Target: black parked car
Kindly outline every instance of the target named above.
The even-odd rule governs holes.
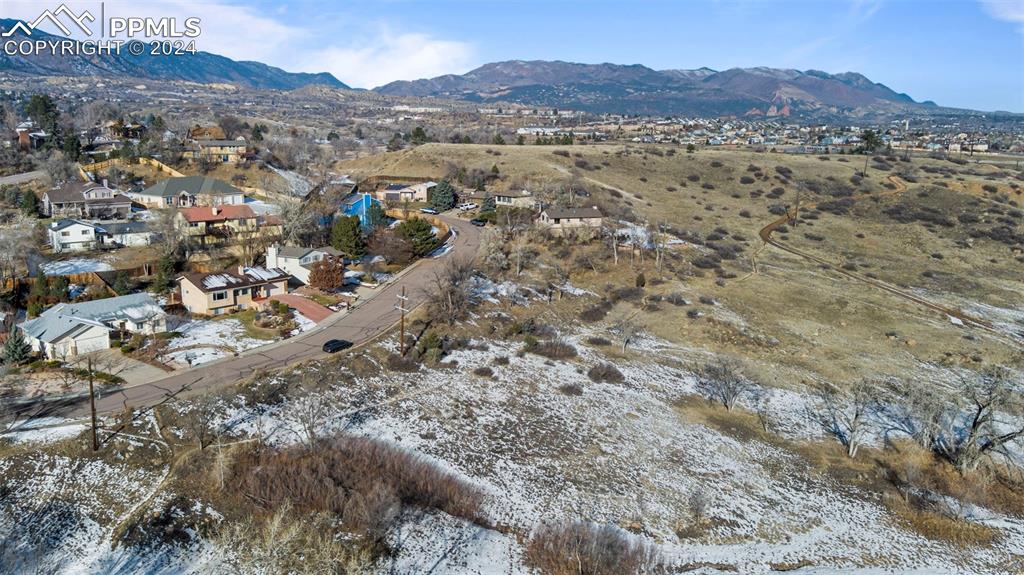
[[[481,219],[478,218],[470,220],[470,223],[475,226],[482,227],[486,225],[488,221]]]
[[[347,340],[335,339],[331,339],[323,344],[322,350],[327,353],[333,353],[352,347],[353,343]]]

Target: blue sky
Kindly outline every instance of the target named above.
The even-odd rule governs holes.
[[[1024,112],[1024,0],[631,0],[371,0],[263,2],[152,0],[145,2],[106,1],[107,14],[201,17],[203,32],[197,48],[239,59],[255,59],[293,71],[328,71],[350,85],[369,88],[397,79],[412,79],[467,71],[486,62],[513,59],[555,59],[593,63],[643,64],[656,69],[673,68],[765,66],[823,70],[829,72],[855,71],[919,100],[930,99],[947,106]],[[42,3],[4,0],[3,16],[33,17]],[[67,2],[74,7],[98,4],[94,2]]]

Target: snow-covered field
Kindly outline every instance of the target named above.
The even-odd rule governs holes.
[[[92,258],[74,258],[69,260],[47,262],[41,265],[44,274],[50,276],[75,274],[93,272],[99,272],[112,271],[113,269],[110,264],[104,261]]]
[[[193,319],[172,329],[179,332],[181,336],[170,340],[170,350],[176,350],[167,355],[169,363],[185,366],[206,363],[231,355],[232,351],[240,352],[270,343],[269,341],[250,337],[246,333],[245,328],[239,320],[231,318],[217,320]]]
[[[780,443],[728,432],[683,407],[693,400],[695,381],[685,367],[705,353],[650,337],[638,337],[625,355],[584,343],[592,334],[583,329],[562,335],[580,354],[569,362],[520,353],[521,344],[479,339],[445,357],[446,366],[411,373],[352,371],[343,365],[314,363],[299,368],[293,378],[308,372],[334,382],[321,396],[332,408],[318,431],[324,435],[343,430],[387,440],[428,455],[440,465],[474,481],[491,495],[485,508],[493,520],[508,527],[511,534],[488,530],[437,512],[410,515],[391,541],[402,550],[376,573],[524,574],[522,536],[545,521],[574,518],[626,526],[657,544],[666,558],[678,567],[719,564],[727,571],[699,567],[696,573],[770,573],[776,565],[809,564],[795,573],[905,573],[956,574],[1007,573],[1013,555],[1024,554],[1024,521],[978,508],[971,517],[1002,531],[998,546],[963,548],[925,538],[901,526],[876,496],[826,475]],[[58,549],[68,562],[63,573],[99,572],[119,565],[127,573],[201,573],[222,550],[190,531],[188,543],[150,548],[110,547],[110,529],[124,518],[90,500],[74,504],[75,522],[64,524]],[[181,494],[157,491],[161,469],[139,470],[126,465],[39,455],[21,463],[34,470],[17,502],[68,495],[72,478],[85,472],[82,489],[99,501],[114,496],[152,512]],[[301,402],[248,405],[239,397],[220,402],[215,421],[226,442],[260,436],[271,445],[290,445],[301,439],[305,410]],[[801,390],[771,389],[766,398],[774,432],[787,442],[829,440],[805,415],[813,399]],[[229,320],[186,323],[190,335],[175,340],[237,343],[242,327]],[[707,496],[709,522],[702,535],[691,539],[676,534],[690,522],[689,497],[698,490]],[[611,361],[625,376],[621,383],[596,383],[586,375],[590,366]],[[523,291],[520,286],[479,282],[477,292],[485,299]],[[491,367],[491,377],[474,376],[475,368]],[[387,350],[398,346],[393,338],[379,344]],[[202,515],[216,516],[217,512],[197,504]]]

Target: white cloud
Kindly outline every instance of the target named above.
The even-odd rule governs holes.
[[[412,33],[392,34],[388,29],[382,29],[371,38],[356,41],[349,45],[338,45],[312,51],[301,59],[299,71],[314,72],[328,71],[344,82],[355,87],[372,88],[397,80],[409,80],[432,77],[449,73],[462,73],[470,68],[474,53],[473,46],[464,42],[439,39],[425,33]]]
[[[992,17],[996,19],[1021,25],[1021,30],[1024,31],[1024,3],[1020,0],[980,0],[985,11]]]

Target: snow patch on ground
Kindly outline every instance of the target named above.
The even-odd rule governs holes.
[[[241,320],[230,318],[218,320],[193,319],[175,328],[182,335],[169,341],[171,352],[167,357],[170,363],[187,366],[191,359],[191,365],[206,363],[231,355],[231,351],[240,352],[262,346],[267,345],[270,341],[253,338],[247,335]],[[187,346],[192,349],[179,349]]]
[[[29,420],[6,430],[2,433],[2,437],[10,440],[15,443],[50,443],[77,436],[88,428],[86,425],[59,418],[43,417]]]
[[[275,166],[269,166],[274,172],[286,181],[292,194],[298,196],[304,197],[312,190],[312,183],[306,178],[295,172],[274,167]]]
[[[45,275],[50,276],[67,275],[94,272],[104,272],[113,270],[112,266],[108,263],[97,259],[89,258],[75,258],[67,260],[47,262],[41,265],[41,269]]]

